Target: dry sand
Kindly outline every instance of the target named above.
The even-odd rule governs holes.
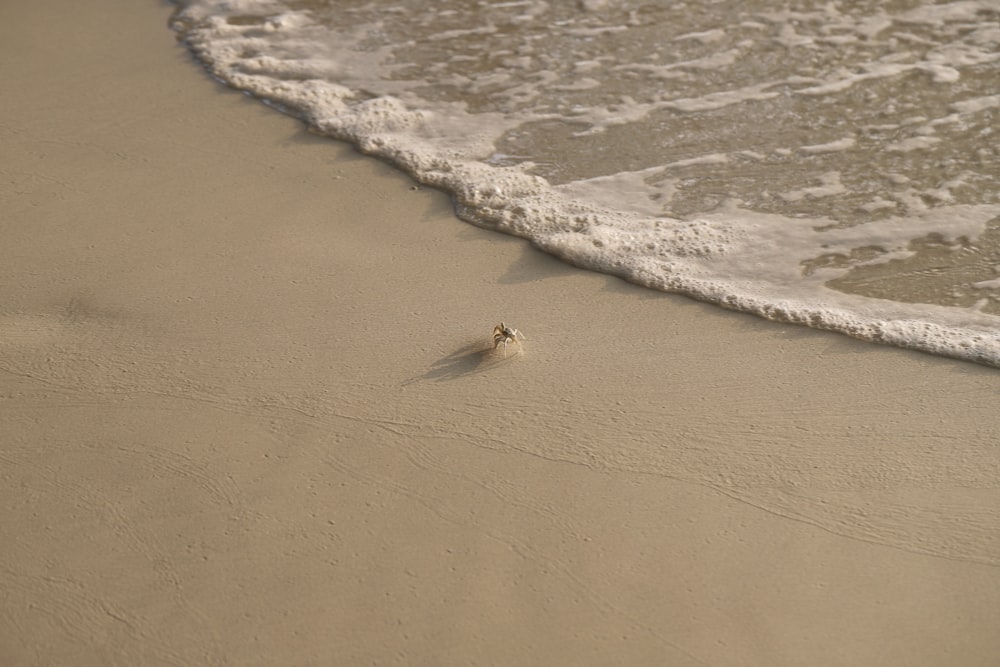
[[[217,84],[201,72],[166,27],[170,6],[141,0],[5,2],[0,10],[0,530],[0,665],[811,665],[996,665],[1000,659],[1000,411],[996,410],[1000,371],[734,314],[566,266],[515,240],[457,222],[444,195],[419,188],[383,164],[304,131],[298,123]],[[505,360],[482,352],[500,318],[526,331],[524,351]]]

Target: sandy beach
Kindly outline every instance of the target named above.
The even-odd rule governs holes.
[[[0,8],[0,175],[0,665],[826,665],[989,666],[1000,662],[1000,371],[738,314],[570,267],[518,240],[475,228],[456,219],[447,197],[216,82],[201,70],[168,28],[170,4],[113,0],[79,4],[40,0]],[[527,335],[505,358],[492,351],[491,330],[501,319]]]

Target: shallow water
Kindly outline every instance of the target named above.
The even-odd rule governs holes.
[[[390,160],[425,182],[453,193],[460,216],[476,224],[519,235],[571,263],[768,317],[830,329],[864,338],[1000,366],[1000,145],[995,134],[1000,103],[1000,6],[993,2],[751,2],[643,3],[633,0],[470,2],[369,1],[185,0],[174,22],[182,38],[218,77],[303,117],[313,128]]]

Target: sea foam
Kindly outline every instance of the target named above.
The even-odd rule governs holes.
[[[459,215],[472,223],[523,237],[573,264],[775,319],[838,331],[852,336],[1000,366],[1000,230],[1000,145],[995,134],[1000,75],[1000,9],[992,2],[917,3],[897,12],[865,1],[822,3],[724,2],[655,6],[630,0],[553,4],[538,0],[486,3],[396,1],[184,0],[173,24],[187,44],[218,78],[303,118],[314,128],[397,164],[422,182],[451,192]]]

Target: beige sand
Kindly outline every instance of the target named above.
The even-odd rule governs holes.
[[[518,240],[477,230],[454,219],[446,197],[326,139],[203,76],[165,26],[171,8],[144,0],[31,1],[0,8],[0,207],[0,664],[7,665],[556,665],[996,665],[1000,659],[1000,478],[998,371],[758,320],[567,267]],[[526,331],[523,353],[505,360],[481,352],[500,318]]]

